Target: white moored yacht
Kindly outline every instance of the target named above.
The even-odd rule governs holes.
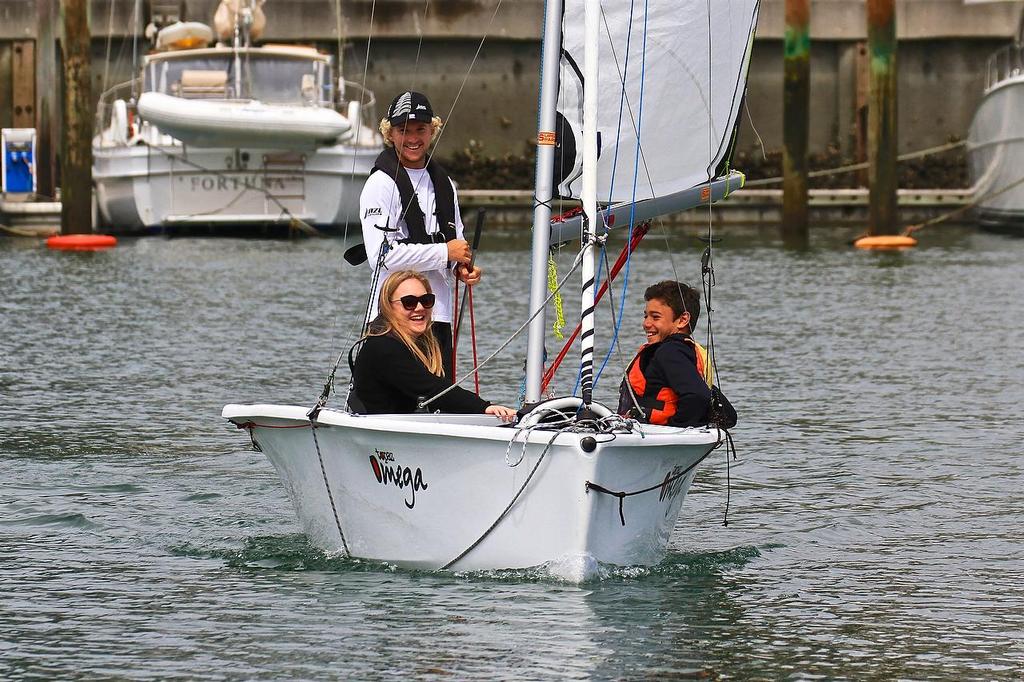
[[[1022,17],[1014,42],[997,50],[987,59],[984,91],[969,128],[967,146],[970,174],[976,202],[975,216],[981,227],[994,231],[1024,234],[1024,111],[1024,17]]]
[[[383,144],[375,128],[374,94],[335,75],[333,58],[310,47],[250,44],[262,26],[259,7],[238,11],[239,2],[228,0],[218,12],[218,36],[232,43],[209,46],[215,32],[198,22],[179,22],[162,29],[155,38],[156,51],[142,58],[140,77],[104,92],[99,104],[93,175],[99,212],[106,229],[116,232],[178,232],[215,227],[276,226],[327,229],[358,221],[358,194]]]

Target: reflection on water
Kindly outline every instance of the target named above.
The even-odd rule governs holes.
[[[337,357],[354,339],[366,273],[342,263],[340,241],[129,240],[107,253],[51,253],[25,241],[0,240],[0,317],[6,343],[0,366],[0,677],[389,678],[400,675],[428,678],[842,677],[1019,679],[1024,673],[1024,589],[1018,497],[1024,483],[1020,402],[1024,396],[1024,341],[1019,331],[1024,242],[953,227],[921,233],[921,248],[894,254],[850,250],[851,232],[817,231],[807,251],[785,250],[773,231],[729,230],[715,249],[714,321],[720,381],[740,412],[739,457],[728,470],[722,453],[700,470],[664,564],[651,568],[608,568],[598,580],[575,587],[538,570],[459,574],[424,573],[328,556],[308,545],[268,462],[218,416],[226,402],[313,402]],[[486,279],[475,296],[478,354],[490,354],[527,315],[529,238],[525,231],[486,234],[480,256]],[[638,344],[642,288],[673,273],[694,282],[703,244],[691,235],[651,233],[631,266],[620,340],[596,392],[610,402],[623,364]],[[524,341],[518,340],[483,373],[482,393],[492,399],[513,403],[521,383]],[[603,359],[613,326],[612,307],[600,312],[598,352]],[[571,390],[576,373],[568,361],[557,377],[557,391]],[[569,325],[579,308],[573,282],[564,300]],[[575,255],[567,246],[556,258],[563,274]]]

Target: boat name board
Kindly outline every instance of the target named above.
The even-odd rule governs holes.
[[[223,173],[201,174],[178,177],[179,183],[187,183],[187,187],[192,191],[234,191],[255,190],[275,194],[294,195],[304,193],[303,176],[294,174],[273,174],[255,173],[249,174]]]
[[[392,485],[402,490],[409,488],[411,496],[403,501],[408,509],[414,509],[417,490],[427,490],[428,485],[423,479],[422,471],[418,466],[414,472],[411,467],[398,464],[392,452],[374,449],[374,454],[369,456],[370,465],[374,476],[378,483],[385,486]]]

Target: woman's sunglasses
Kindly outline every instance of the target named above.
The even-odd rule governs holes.
[[[421,304],[424,309],[430,309],[434,306],[436,298],[433,293],[427,293],[420,296],[410,295],[405,295],[391,302],[400,302],[405,310],[412,311],[417,307],[417,304]]]

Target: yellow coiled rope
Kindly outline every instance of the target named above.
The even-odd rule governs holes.
[[[565,327],[565,320],[563,310],[563,303],[561,294],[558,289],[557,266],[553,256],[549,252],[548,267],[547,271],[548,279],[548,287],[549,291],[554,293],[553,301],[555,313],[555,319],[553,325],[553,333],[558,340],[563,340],[564,336],[563,331]]]

